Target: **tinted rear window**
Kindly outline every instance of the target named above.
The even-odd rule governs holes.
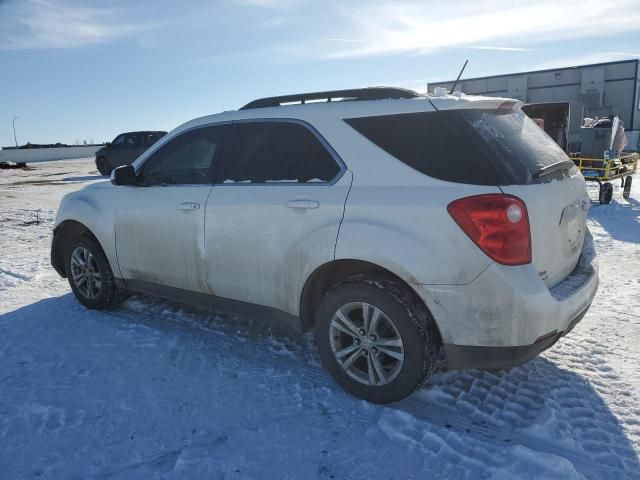
[[[473,110],[469,109],[414,113],[344,119],[347,123],[375,144],[399,160],[424,174],[439,179],[453,182],[482,185],[530,184],[541,168],[567,159],[566,154],[551,138],[520,110],[505,112],[493,110]]]

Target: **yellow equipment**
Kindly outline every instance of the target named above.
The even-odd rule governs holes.
[[[623,188],[623,198],[629,198],[632,181],[632,176],[636,173],[639,157],[639,153],[633,153],[610,159],[588,158],[570,155],[572,159],[581,171],[586,181],[595,181],[600,185],[599,194],[599,204],[606,204],[610,203],[613,193],[613,187],[611,181],[617,179],[621,179],[621,188]]]

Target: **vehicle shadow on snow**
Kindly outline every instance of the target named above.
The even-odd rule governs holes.
[[[473,371],[439,373],[433,377],[429,385],[405,401],[389,406],[370,406],[343,393],[320,367],[311,336],[292,336],[260,321],[198,310],[141,296],[133,297],[122,310],[104,313],[86,310],[70,294],[37,302],[0,316],[0,336],[6,339],[0,350],[6,374],[0,380],[0,409],[8,423],[24,416],[24,411],[16,407],[26,390],[34,404],[48,402],[37,397],[50,394],[42,385],[54,384],[69,426],[73,424],[74,410],[90,416],[92,405],[99,404],[102,412],[126,406],[127,423],[119,424],[109,417],[109,428],[124,434],[137,429],[136,421],[157,423],[159,430],[167,419],[158,413],[158,404],[177,417],[173,421],[186,431],[170,435],[186,434],[193,416],[202,425],[225,418],[235,421],[246,421],[247,411],[267,419],[282,408],[285,416],[295,415],[282,402],[297,401],[299,416],[308,409],[315,415],[325,414],[326,430],[336,429],[335,416],[357,411],[370,413],[349,419],[349,432],[364,436],[380,416],[397,411],[423,421],[412,422],[416,440],[426,451],[442,448],[426,441],[426,432],[447,438],[453,451],[452,433],[462,447],[467,440],[500,448],[517,445],[567,458],[575,465],[581,462],[601,469],[592,478],[600,478],[603,470],[622,478],[640,473],[639,458],[618,419],[595,390],[622,383],[612,372],[603,385],[593,385],[580,375],[560,367],[546,358],[539,358],[523,366],[496,373]],[[65,437],[69,450],[74,448],[74,434]],[[263,388],[262,395],[275,397],[269,401],[255,392]],[[40,429],[47,429],[53,421],[48,418]],[[67,387],[72,397],[60,392]],[[27,446],[31,440],[20,439]],[[62,448],[58,441],[52,448]]]
[[[96,172],[96,173],[92,175],[80,176],[76,176],[66,177],[62,179],[64,182],[68,182],[72,183],[77,182],[83,182],[93,180],[98,180],[102,179],[109,178],[108,176],[103,176]]]
[[[592,205],[589,211],[589,219],[596,221],[606,230],[613,239],[631,243],[640,243],[640,202],[631,196],[625,203],[619,203],[615,200],[611,203],[607,205],[600,205],[596,202],[592,201]]]

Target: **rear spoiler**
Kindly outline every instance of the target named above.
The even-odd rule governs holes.
[[[457,93],[453,95],[437,95],[439,96],[429,95],[428,97],[434,107],[438,110],[467,109],[494,109],[504,111],[508,111],[520,109],[524,103],[516,99],[497,97],[490,97],[466,95]]]

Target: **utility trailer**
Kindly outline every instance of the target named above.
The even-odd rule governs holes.
[[[616,116],[610,128],[587,128],[582,126],[585,109],[583,103],[571,102],[532,103],[524,105],[522,109],[529,117],[542,121],[542,127],[570,157],[581,171],[586,181],[591,181],[599,183],[599,204],[608,204],[612,201],[613,186],[610,182],[620,179],[624,198],[629,198],[633,174],[637,171],[638,153],[631,153],[621,154],[613,158],[605,158],[614,152],[614,141],[620,120]]]
[[[630,153],[619,157],[610,159],[589,158],[578,156],[581,154],[571,154],[570,156],[581,171],[586,181],[591,181],[599,183],[599,204],[610,204],[613,194],[613,186],[610,182],[620,179],[624,198],[629,198],[632,182],[632,176],[636,173],[639,157],[639,153]]]

